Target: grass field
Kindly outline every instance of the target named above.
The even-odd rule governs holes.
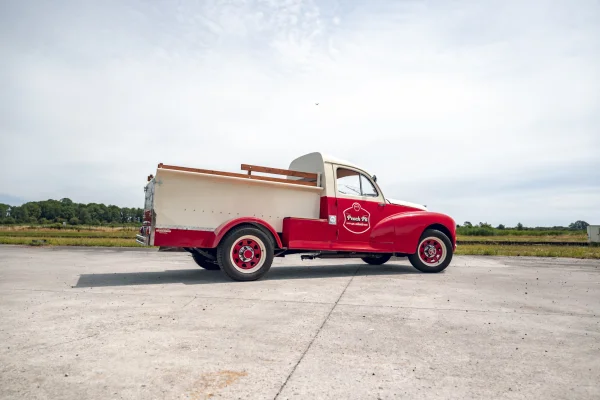
[[[587,242],[587,234],[583,233],[579,234],[569,234],[537,236],[520,235],[518,236],[513,235],[503,236],[473,236],[457,235],[457,241],[483,241],[506,242],[572,242]]]
[[[62,237],[14,237],[0,236],[0,244],[29,245],[71,246],[83,246],[106,247],[142,247],[135,240],[135,238],[112,238]],[[39,241],[45,240],[44,244]]]
[[[59,229],[39,227],[15,226],[0,226],[0,244],[71,246],[126,247],[140,247],[135,240],[138,227],[84,227]],[[465,244],[457,246],[457,254],[470,255],[521,256],[556,257],[589,258],[600,259],[600,247],[580,246],[557,246],[482,244],[470,245]],[[490,241],[533,242],[538,241],[553,242],[587,242],[587,235],[583,233],[574,234],[570,232],[551,235],[516,235],[494,236],[471,236],[459,235],[458,240],[467,241],[471,240],[484,241]]]
[[[41,245],[70,246],[87,246],[110,247],[141,247],[136,243],[135,238],[139,228],[135,227],[84,227],[61,229],[46,228],[37,226],[32,227],[22,226],[12,226],[10,227],[0,227],[0,244],[19,244],[23,245],[32,244],[32,241],[38,242],[43,240],[47,241]]]
[[[600,246],[561,246],[513,245],[459,245],[456,250],[456,254],[461,255],[477,255],[500,256],[522,256],[545,257],[562,257],[577,258],[600,259]]]

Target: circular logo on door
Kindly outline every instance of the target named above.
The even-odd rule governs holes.
[[[344,210],[343,215],[344,221],[343,225],[348,231],[355,234],[359,234],[367,232],[370,228],[370,214],[368,211],[361,207],[360,203],[355,202],[348,209]]]

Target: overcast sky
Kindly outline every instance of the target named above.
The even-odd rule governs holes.
[[[579,219],[600,224],[600,3],[596,1],[357,1],[249,0],[209,1],[0,1],[0,201],[15,204],[24,201],[68,197],[77,202],[98,202],[143,207],[143,185],[158,163],[237,171],[241,162],[285,168],[294,157],[318,150],[356,163],[376,174],[386,196],[425,204],[432,210],[448,213],[460,223],[486,221],[493,224],[564,225]]]

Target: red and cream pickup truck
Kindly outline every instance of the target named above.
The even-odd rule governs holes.
[[[155,176],[150,175],[145,190],[145,204],[144,223],[136,239],[142,245],[182,248],[189,252],[198,265],[206,269],[220,269],[232,279],[246,281],[259,279],[269,270],[274,258],[302,252],[302,258],[360,258],[368,264],[382,265],[393,256],[407,256],[413,266],[421,272],[440,272],[449,265],[456,247],[456,223],[450,216],[426,210],[424,206],[385,197],[375,177],[356,165],[317,153],[310,153],[293,160],[287,170],[242,164],[242,174],[159,164]]]

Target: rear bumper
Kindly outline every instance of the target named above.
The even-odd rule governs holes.
[[[136,241],[137,243],[145,246],[149,246],[149,237],[144,236],[139,234],[137,234],[136,237]]]

